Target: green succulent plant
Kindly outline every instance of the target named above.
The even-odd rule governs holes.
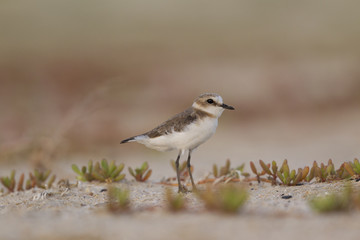
[[[300,167],[296,173],[296,170],[290,170],[287,160],[285,159],[279,171],[277,171],[277,175],[278,177],[284,185],[293,186],[298,184],[302,181],[305,180],[309,172],[309,167],[305,167],[304,169],[301,168]]]
[[[56,178],[56,175],[51,175],[51,170],[42,171],[42,170],[35,169],[33,173],[30,172],[29,175],[29,180],[27,180],[26,185],[26,189],[34,188],[35,186],[39,188],[47,189],[52,187],[52,185]],[[48,182],[45,181],[47,181],[48,179]]]
[[[346,163],[342,163],[340,167],[336,170],[336,175],[338,179],[347,179],[351,177],[352,177],[346,169],[345,167]]]
[[[96,162],[94,166],[92,161],[88,161],[88,167],[84,166],[80,170],[78,166],[74,163],[72,166],[73,171],[78,174],[77,179],[81,181],[88,181],[90,182],[96,180],[100,182],[108,182],[106,183],[116,182],[120,181],[125,178],[125,174],[121,174],[121,173],[124,168],[124,164],[122,163],[117,166],[116,167],[115,161],[111,161],[110,165],[105,158],[100,163]]]
[[[174,193],[171,189],[172,188],[166,188],[165,191],[165,198],[167,202],[168,209],[173,212],[178,212],[185,209],[186,205],[186,200],[183,194],[178,193]]]
[[[315,175],[315,169],[319,168],[318,167],[316,160],[315,162],[314,160],[313,165],[309,171],[309,172],[305,179],[306,182],[310,182],[314,179]]]
[[[213,166],[213,174],[215,178],[216,178],[230,174],[230,170],[231,172],[230,166],[231,164],[229,159],[227,159],[225,165],[220,167],[218,167],[215,163]]]
[[[270,164],[266,164],[261,160],[259,160],[260,165],[265,173],[269,175],[271,180],[272,185],[276,185],[277,183],[277,177],[278,167],[276,162],[272,160],[271,167],[270,169]]]
[[[218,167],[215,163],[213,166],[213,171],[212,173],[215,178],[217,178],[216,182],[217,181],[221,179],[219,178],[223,178],[222,180],[226,182],[226,181],[230,181],[234,179],[240,179],[241,176],[248,178],[250,175],[251,174],[244,172],[244,168],[245,164],[243,164],[235,168],[231,168],[231,163],[229,159],[227,159],[225,165],[223,166]]]
[[[351,185],[346,185],[341,193],[336,193],[334,192],[324,196],[320,196],[314,197],[309,200],[309,204],[311,208],[315,211],[320,213],[324,213],[340,211],[349,211],[355,205],[359,203],[357,202],[359,198],[355,199],[354,196],[353,190]]]
[[[349,173],[349,175],[353,177],[360,178],[360,163],[358,159],[356,157],[353,162],[345,162],[344,165],[345,170]]]
[[[109,211],[116,213],[121,212],[125,212],[130,210],[130,202],[129,198],[130,194],[128,190],[115,187],[116,186],[110,186],[108,190],[108,207]]]
[[[281,183],[288,186],[292,186],[297,185],[304,181],[310,182],[314,179],[319,182],[327,182],[335,180],[347,179],[351,176],[355,176],[356,179],[359,179],[359,174],[356,173],[360,171],[360,165],[359,161],[355,158],[354,162],[343,163],[337,170],[330,158],[327,164],[322,163],[319,165],[315,160],[311,168],[306,166],[297,170],[290,170],[287,160],[285,159],[280,169],[278,171],[277,163],[273,160],[271,164],[266,164],[261,160],[259,160],[260,165],[262,168],[262,172],[257,171],[254,163],[250,161],[250,165],[252,172],[256,175],[258,182],[263,181],[271,181],[272,185],[276,185],[278,183],[277,179],[279,179]],[[264,174],[269,175],[267,179],[261,178]]]
[[[86,181],[90,182],[96,179],[93,176],[93,162],[90,160],[88,163],[88,167],[84,166],[83,166],[80,171],[79,167],[75,164],[72,164],[72,168],[74,172],[80,175],[75,178],[77,179],[84,182]]]
[[[256,178],[259,184],[262,181],[261,176],[265,175],[266,174],[265,170],[260,171],[262,172],[257,171],[256,167],[254,163],[255,162],[250,161],[250,167],[252,171],[256,176]]]
[[[221,184],[216,187],[208,185],[205,191],[197,191],[197,195],[204,203],[206,208],[210,210],[220,211],[226,213],[237,213],[238,211],[244,204],[247,200],[249,195],[247,190],[242,186],[235,184]]]
[[[257,182],[269,182],[273,185],[280,184],[290,186],[301,184],[301,182],[310,182],[315,179],[319,182],[327,182],[337,180],[346,179],[352,177],[359,181],[360,177],[360,163],[358,159],[356,159],[352,162],[344,162],[337,170],[330,158],[326,164],[322,163],[320,165],[314,160],[312,167],[305,166],[304,168],[300,168],[296,171],[289,168],[288,162],[285,158],[280,168],[279,168],[275,160],[268,164],[261,160],[258,161],[261,167],[261,171],[257,170],[254,162],[250,161],[250,166],[252,173],[255,173]],[[225,178],[227,181],[231,180],[237,176],[241,175],[246,177],[246,181],[254,181],[254,178],[249,178],[250,174],[243,172],[244,164],[235,169],[230,167],[230,162],[228,159],[225,166],[219,168],[215,163],[213,166],[213,174],[216,180],[210,179],[205,179],[199,183],[206,183],[214,181],[218,183],[218,180],[224,181]],[[267,177],[262,177],[267,174]]]
[[[10,176],[11,177],[1,177],[1,179],[0,179],[2,184],[7,188],[9,192],[14,192],[16,184],[15,175],[15,170],[12,170]]]
[[[242,176],[244,176],[246,178],[250,177],[250,174],[249,173],[244,171],[245,165],[244,163],[239,166],[235,168],[235,170],[240,172]]]
[[[140,168],[135,168],[135,170],[133,170],[130,166],[128,169],[130,174],[134,177],[136,181],[145,182],[151,175],[152,171],[149,167],[147,162],[144,162],[141,166]]]
[[[323,163],[320,164],[320,168],[317,164],[314,164],[315,168],[314,174],[316,178],[319,182],[325,182],[327,181],[336,179],[336,173],[334,165],[331,160],[330,158],[327,165],[326,165]]]
[[[51,188],[54,181],[55,181],[56,177],[55,175],[51,175],[51,170],[42,171],[35,169],[33,173],[29,172],[29,178],[26,182],[25,187],[26,190],[36,187],[40,188],[47,189]],[[24,185],[25,175],[23,172],[20,176],[18,183],[16,185],[15,173],[17,172],[14,170],[12,170],[10,176],[11,177],[1,177],[0,180],[3,185],[7,188],[8,192],[14,192],[15,190],[20,191],[24,191]]]

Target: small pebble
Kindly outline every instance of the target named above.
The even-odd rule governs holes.
[[[284,199],[289,199],[293,197],[290,195],[286,195],[282,194],[281,198]]]

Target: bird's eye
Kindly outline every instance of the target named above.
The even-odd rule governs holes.
[[[214,103],[213,99],[209,99],[208,98],[207,103],[212,104]]]

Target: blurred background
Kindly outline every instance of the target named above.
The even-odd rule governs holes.
[[[193,164],[198,175],[211,168],[212,163],[223,163],[228,157],[236,164],[262,159],[267,162],[287,158],[292,167],[301,167],[315,160],[323,162],[332,157],[336,164],[360,156],[360,27],[360,1],[311,0],[293,1],[244,0],[240,1],[154,1],[84,0],[73,1],[23,0],[1,0],[0,8],[0,163],[3,167],[19,163],[51,165],[58,162],[98,160],[103,157],[133,164],[147,160],[155,164],[154,174],[157,170],[156,163],[171,171],[167,161],[175,158],[177,153],[159,153],[136,144],[119,145],[121,140],[145,132],[175,114],[190,106],[198,95],[205,92],[215,92],[221,95],[226,103],[235,107],[236,111],[223,112],[216,135],[193,154]]]

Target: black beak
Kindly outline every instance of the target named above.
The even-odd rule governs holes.
[[[225,109],[231,110],[235,110],[235,108],[231,106],[224,104],[222,104],[221,107],[223,107]]]

